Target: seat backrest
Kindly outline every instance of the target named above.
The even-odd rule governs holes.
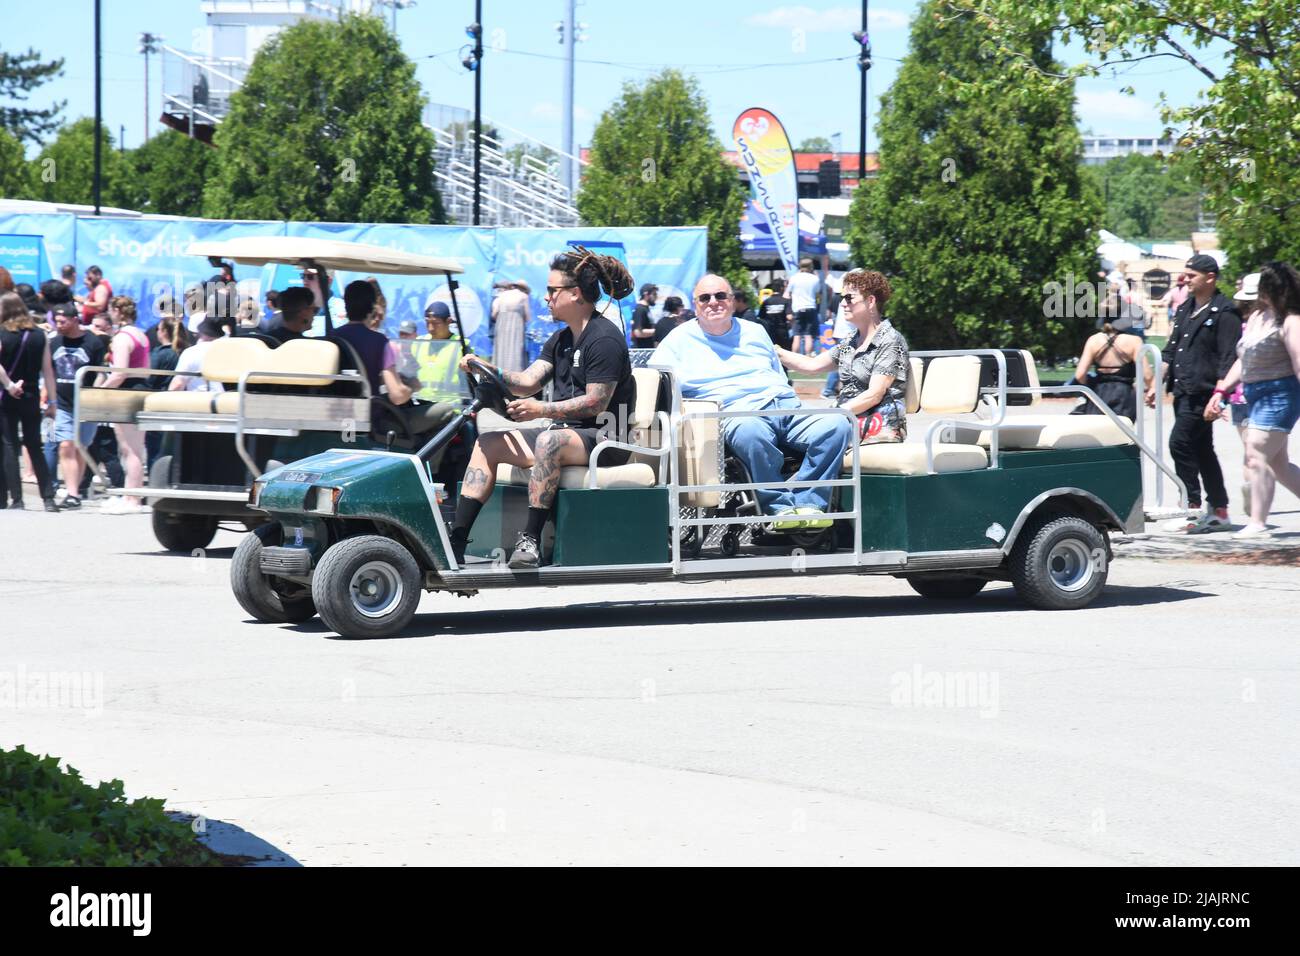
[[[267,365],[258,366],[258,370],[282,373],[303,373],[301,378],[268,378],[263,381],[268,384],[310,387],[323,387],[331,384],[331,379],[309,376],[334,375],[338,374],[340,362],[340,353],[336,342],[324,339],[297,338],[284,342],[279,348],[269,353]],[[249,381],[261,383],[254,375]]]
[[[280,350],[272,350],[261,340],[248,336],[218,338],[212,341],[203,357],[201,368],[202,376],[207,380],[229,384],[237,383],[244,371],[270,369],[272,361],[271,356]]]
[[[1031,353],[1027,350],[1020,350],[1023,358],[1027,382],[1028,387],[1036,388],[1040,387],[1040,383],[1035,362]],[[1036,405],[1040,403],[1042,399],[1041,394],[1033,394],[1027,404],[1032,405]]]
[[[925,369],[920,401],[920,410],[932,414],[961,414],[973,412],[979,402],[981,362],[977,356],[962,355],[958,356],[944,356],[931,359]]]
[[[924,370],[924,362],[919,358],[909,358],[909,373],[906,385],[905,402],[907,414],[916,414],[920,409],[921,392]]]
[[[722,446],[718,419],[683,419],[678,425],[677,469],[678,483],[683,485],[720,484],[722,475]],[[720,492],[700,492],[682,495],[679,500],[680,507],[708,508],[717,507],[721,499]],[[718,411],[717,402],[701,400],[684,400],[681,405],[682,415],[695,411]]]

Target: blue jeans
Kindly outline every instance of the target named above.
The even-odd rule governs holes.
[[[745,464],[753,482],[780,481],[785,449],[801,454],[804,458],[793,480],[806,481],[838,478],[846,449],[854,434],[854,426],[847,417],[835,414],[810,415],[797,413],[800,407],[796,399],[788,399],[788,405],[775,400],[765,408],[790,408],[793,413],[783,416],[730,418],[722,420],[722,431],[727,449]],[[790,508],[810,506],[828,511],[831,487],[793,489],[759,490],[756,495],[763,513],[774,514]]]
[[[837,368],[829,374],[822,392],[823,397],[832,397],[837,393],[839,386],[839,373]]]

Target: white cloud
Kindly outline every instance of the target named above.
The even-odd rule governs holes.
[[[1158,110],[1152,101],[1122,93],[1117,90],[1079,91],[1077,95],[1080,125],[1090,127],[1103,135],[1118,122],[1148,124],[1155,130],[1163,127]]]
[[[847,7],[836,7],[820,11],[806,6],[785,6],[749,16],[745,22],[752,26],[788,29],[799,28],[809,33],[818,32],[851,32],[861,27],[861,13],[859,9]],[[868,17],[869,30],[893,29],[907,26],[909,19],[904,13],[888,10],[870,10]]]

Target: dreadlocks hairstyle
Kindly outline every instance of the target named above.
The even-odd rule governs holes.
[[[582,246],[575,246],[573,250],[557,255],[550,264],[550,268],[572,279],[586,302],[594,304],[599,300],[602,288],[612,299],[623,299],[633,291],[634,282],[623,263],[611,256],[594,253]]]

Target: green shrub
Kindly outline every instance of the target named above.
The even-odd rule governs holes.
[[[112,780],[93,787],[83,782],[75,768],[60,769],[57,757],[33,755],[20,746],[15,751],[0,750],[0,866],[221,866],[222,859],[198,842],[190,827],[166,816],[163,800],[143,798],[128,802],[124,797],[122,780]]]

